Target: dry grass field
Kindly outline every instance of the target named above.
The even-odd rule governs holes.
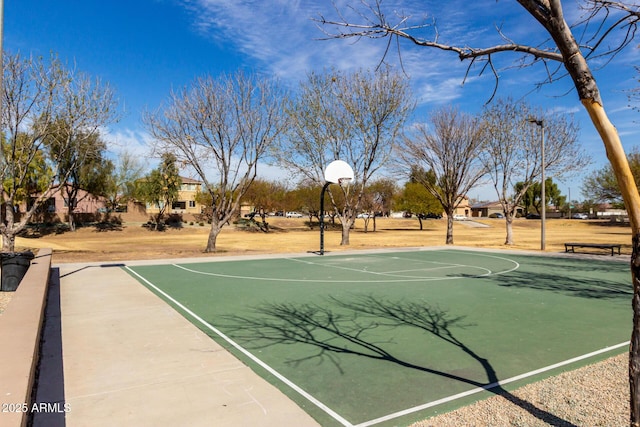
[[[269,218],[273,232],[246,231],[234,226],[225,227],[218,238],[218,252],[206,255],[203,251],[207,240],[208,226],[189,225],[160,232],[147,230],[139,223],[124,223],[121,227],[106,230],[91,226],[79,228],[76,232],[53,233],[17,239],[17,250],[51,247],[54,251],[53,263],[76,262],[98,262],[207,256],[245,255],[271,253],[296,253],[319,250],[319,231],[317,225],[309,227],[305,219]],[[629,395],[626,370],[628,356],[620,355],[596,364],[529,385],[515,391],[514,395],[523,401],[566,422],[566,426],[599,426],[628,425]],[[364,229],[364,220],[358,219],[351,233],[350,246],[340,246],[340,230],[327,230],[325,234],[325,251],[334,251],[392,247],[443,246],[445,242],[446,220],[426,220],[421,231],[417,219],[399,219],[377,218],[375,232],[371,220],[367,233]],[[478,426],[537,426],[560,425],[497,396],[419,423],[413,427]],[[454,245],[498,249],[540,250],[540,220],[517,219],[514,224],[515,246],[505,246],[505,224],[503,219],[488,219],[476,221],[461,221],[454,224]],[[568,220],[548,219],[546,225],[546,253],[564,252],[564,242],[616,243],[622,245],[622,258],[629,259],[631,238],[630,227],[597,220]],[[0,314],[4,305],[10,302],[10,293],[0,292]],[[594,250],[604,257],[611,256],[607,251]]]
[[[91,226],[83,227],[74,232],[51,233],[36,237],[17,239],[18,250],[51,247],[54,251],[54,262],[120,261],[134,259],[151,259],[210,256],[204,252],[209,229],[208,225],[186,225],[181,228],[169,228],[165,231],[150,231],[139,223],[123,223],[121,227],[107,230]],[[218,238],[216,256],[274,253],[296,253],[317,250],[319,246],[319,230],[317,224],[310,228],[306,219],[288,219],[277,217],[268,220],[273,232],[247,231],[232,225],[224,228]],[[445,244],[446,220],[425,220],[421,231],[417,219],[376,218],[376,231],[373,231],[373,218],[369,222],[366,233],[363,219],[358,219],[350,235],[350,246],[340,246],[340,230],[333,229],[325,231],[325,250],[334,251],[388,247],[440,246]],[[455,221],[454,226],[454,242],[456,246],[468,246],[486,248],[540,250],[540,220],[517,219],[514,223],[515,246],[504,246],[506,231],[504,219],[486,219],[477,221]],[[618,243],[623,245],[623,254],[630,254],[630,230],[628,226],[615,225],[608,221],[548,219],[546,223],[546,252],[564,252],[564,243],[569,241],[580,242]]]

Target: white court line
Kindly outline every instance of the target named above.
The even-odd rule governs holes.
[[[316,283],[320,282],[325,283],[396,283],[447,280],[462,279],[458,276],[448,277],[424,277],[404,276],[387,276],[390,278],[378,279],[359,279],[355,280],[318,278],[314,279],[266,277],[232,275],[220,273],[205,272],[189,268],[185,266],[177,264],[171,264],[172,266],[192,273],[201,275],[237,279],[264,281],[289,282],[308,283]],[[485,277],[488,275],[484,274],[470,277]],[[367,271],[359,270],[353,270],[360,273],[367,273]],[[378,276],[385,277],[383,274],[378,273]]]
[[[485,254],[474,251],[467,251],[455,249],[446,249],[441,249],[436,252],[453,252],[471,254],[475,256],[479,256],[498,259],[512,263],[514,266],[511,268],[503,271],[491,272],[490,276],[505,274],[519,269],[520,265],[517,261],[507,258],[499,256]],[[424,262],[424,260],[417,259],[413,258],[401,258],[396,256],[372,255],[385,259],[389,259],[398,258],[403,260],[407,260],[419,262]],[[465,267],[482,268],[475,266],[467,266]]]
[[[128,266],[124,267],[141,280],[187,313],[204,326],[219,336],[260,366],[266,370],[323,411],[345,427],[354,427],[351,423],[332,410],[300,387],[245,349],[230,338],[172,297],[157,287],[145,278],[133,270]]]
[[[379,272],[353,268],[327,263],[319,263],[293,258],[285,258],[288,260],[311,265],[334,269],[351,271],[359,273],[363,273],[381,276],[386,276],[400,278],[431,280],[462,278],[458,276],[452,277],[425,277],[417,278],[414,276],[405,276],[394,274],[397,272]],[[427,272],[439,269],[454,268],[467,268],[483,270],[488,273],[474,276],[472,277],[483,277],[493,275],[492,271],[486,268],[461,264],[449,264],[431,261],[425,261],[423,260],[419,262],[425,263],[426,262],[433,264],[442,264],[442,267],[427,268],[412,270],[402,270],[398,272],[423,271]],[[393,259],[388,257],[378,257],[386,260]],[[407,260],[405,257],[400,260]],[[411,261],[419,261],[413,260],[408,260]]]
[[[579,361],[622,347],[629,345],[629,341],[618,344],[580,356],[551,365],[513,377],[480,387],[424,404],[393,413],[382,417],[355,425],[354,427],[367,427],[396,418],[436,406],[445,403],[449,402],[481,392],[495,387],[500,386],[523,379]]]
[[[306,260],[285,257],[281,259],[322,267],[348,270],[360,273],[368,273],[381,277],[389,277],[386,279],[347,280],[343,279],[312,279],[265,277],[232,275],[220,273],[206,272],[200,271],[177,264],[170,264],[176,267],[195,274],[238,279],[266,281],[293,282],[305,283],[310,282],[337,283],[393,283],[450,280],[461,279],[461,276],[443,277],[425,277],[403,276],[376,272],[337,266],[330,264],[318,263]],[[478,278],[504,274],[518,269],[521,266],[516,261],[506,258],[469,252],[474,255],[498,259],[512,263],[514,265],[511,269],[495,272],[483,267],[474,266],[459,264],[450,264],[453,266],[481,269],[488,273],[472,276]],[[374,258],[379,258],[387,260],[395,258],[386,256],[373,255]],[[401,258],[399,259],[418,262],[425,262],[425,260],[420,260],[408,258]],[[432,260],[427,262],[435,263]]]

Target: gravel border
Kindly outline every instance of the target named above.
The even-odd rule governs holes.
[[[504,427],[508,426],[529,427],[555,426],[560,427],[612,427],[629,425],[629,412],[628,353],[606,359],[606,360],[552,377],[517,389],[512,394],[521,400],[517,405],[501,396],[495,396],[444,414],[412,424],[411,427]]]

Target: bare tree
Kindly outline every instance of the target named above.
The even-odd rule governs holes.
[[[64,123],[54,123],[50,132],[44,140],[48,152],[59,159],[58,176],[67,180],[59,182],[60,191],[66,203],[67,209],[67,220],[70,231],[75,231],[76,227],[75,216],[75,211],[81,201],[90,196],[103,196],[106,192],[107,180],[113,169],[113,165],[111,161],[103,157],[106,150],[106,143],[100,138],[100,134],[96,131],[88,135],[81,130],[72,128]],[[86,190],[82,196],[80,190]]]
[[[392,208],[393,201],[398,191],[396,184],[397,180],[390,178],[379,178],[367,185],[363,199],[362,208],[364,223],[364,232],[368,231],[369,222],[373,219],[373,232],[377,230],[376,217],[383,215],[388,215]]]
[[[171,212],[173,202],[178,198],[182,182],[176,163],[176,158],[173,153],[167,152],[161,154],[161,161],[157,168],[153,170],[145,177],[139,180],[136,186],[136,196],[138,200],[143,201],[149,206],[157,209],[152,227],[156,230],[161,231],[165,231],[165,224],[164,217],[167,212]]]
[[[274,83],[238,73],[232,76],[213,77],[209,76],[196,79],[190,87],[171,93],[167,105],[154,113],[145,112],[143,120],[150,133],[157,141],[157,149],[161,152],[172,152],[184,166],[190,166],[204,184],[205,191],[211,196],[212,220],[205,252],[216,252],[216,238],[225,224],[239,211],[240,200],[256,177],[258,163],[265,155],[268,148],[281,135],[286,122],[283,115],[285,96]]]
[[[319,23],[336,30],[329,35],[337,38],[358,37],[403,39],[417,45],[454,53],[460,60],[469,61],[469,70],[476,65],[493,71],[497,85],[499,77],[494,60],[500,53],[521,53],[526,66],[541,64],[548,71],[546,83],[553,81],[565,72],[571,79],[579,97],[602,141],[620,188],[630,220],[632,232],[632,246],[631,269],[634,292],[632,302],[634,316],[630,350],[630,389],[631,401],[630,424],[640,427],[640,197],[617,131],[607,116],[599,89],[588,61],[619,53],[634,41],[640,16],[640,11],[635,1],[585,0],[569,4],[583,11],[574,27],[566,23],[562,0],[516,0],[541,26],[538,30],[547,39],[543,44],[529,45],[515,42],[503,36],[505,43],[487,47],[477,48],[440,43],[437,30],[429,39],[422,37],[424,25],[411,25],[409,17],[392,14],[394,21],[388,19],[381,6],[381,0],[375,0],[371,3],[363,0],[364,9],[358,11],[361,22],[351,22],[341,16],[334,20],[320,17]],[[527,34],[536,32],[533,28]]]
[[[583,182],[581,190],[582,195],[585,199],[589,199],[599,202],[609,202],[619,206],[622,205],[622,199],[620,189],[610,164],[607,164],[600,169],[592,172]],[[636,185],[640,184],[640,147],[636,146],[631,149],[627,156],[633,176],[635,177]]]
[[[339,159],[349,163],[354,170],[355,180],[351,187],[330,188],[329,194],[342,226],[341,245],[349,245],[349,231],[353,225],[356,213],[359,209],[367,182],[385,164],[391,153],[397,137],[413,107],[406,79],[385,69],[377,72],[331,73],[322,75],[310,74],[307,81],[302,83],[297,97],[288,108],[291,125],[289,136],[275,153],[278,163],[292,171],[320,184],[324,184],[323,170],[333,160]],[[338,206],[333,190],[342,192],[345,204]]]
[[[422,185],[438,200],[447,216],[446,244],[453,244],[453,214],[468,192],[486,173],[479,156],[483,146],[481,127],[477,119],[454,108],[448,107],[435,111],[431,116],[432,129],[424,124],[416,125],[411,134],[405,137],[404,142],[399,148],[399,158],[409,172],[419,169],[431,171],[435,180],[428,174],[413,174],[418,183]]]
[[[516,212],[529,188],[542,177],[542,142],[536,125],[531,123],[533,117],[542,122],[545,128],[545,145],[544,168],[549,174],[557,177],[581,170],[589,164],[589,157],[578,145],[578,127],[569,116],[545,114],[536,111],[523,101],[515,102],[509,99],[499,99],[491,105],[486,107],[483,113],[483,127],[485,146],[481,153],[481,157],[499,199],[505,216],[506,230],[505,245],[514,245],[513,229],[512,225]]]
[[[108,201],[111,210],[117,210],[119,206],[127,203],[135,198],[135,184],[143,175],[145,167],[134,154],[125,150],[119,154],[116,160],[116,164],[111,174],[108,178],[106,197]]]
[[[3,184],[3,201],[6,207],[0,226],[3,242],[3,251],[14,251],[15,237],[28,223],[47,198],[57,191],[56,182],[64,185],[72,171],[81,165],[76,161],[68,163],[69,153],[78,149],[78,145],[86,138],[94,137],[100,127],[108,124],[116,119],[115,102],[112,91],[108,86],[66,68],[54,56],[47,62],[42,59],[24,58],[18,54],[4,57],[2,128],[5,139],[2,145],[0,180]],[[44,159],[51,169],[41,177],[36,193],[26,195],[30,198],[26,213],[17,222],[14,209],[28,182],[32,168],[39,159]],[[57,142],[55,151],[45,148],[45,138],[65,135]],[[58,132],[57,125],[63,123],[68,132]]]
[[[287,193],[287,187],[283,182],[262,180],[256,178],[249,188],[242,202],[251,204],[253,211],[250,215],[252,220],[255,220],[255,216],[260,217],[262,222],[257,224],[263,232],[269,232],[269,225],[267,222],[267,216],[269,211],[277,211],[283,204],[284,195]]]

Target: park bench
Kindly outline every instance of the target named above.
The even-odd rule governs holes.
[[[614,254],[614,250],[618,249],[617,250],[619,256],[620,255],[621,245],[619,244],[595,243],[565,243],[565,253],[570,251],[575,253],[575,247],[589,248],[610,249],[612,257]]]

